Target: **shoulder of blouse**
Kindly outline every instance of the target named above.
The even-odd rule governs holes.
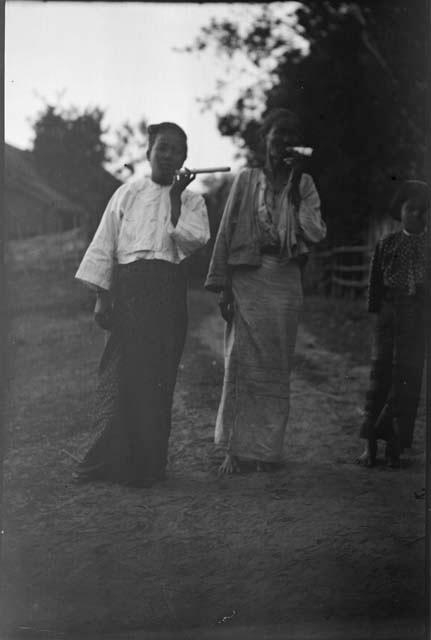
[[[248,175],[254,172],[257,173],[262,171],[263,170],[259,167],[243,167],[238,170],[237,175],[238,177]]]
[[[384,249],[392,245],[398,241],[402,239],[402,233],[399,231],[394,231],[386,235],[379,241],[378,246],[382,249]]]
[[[111,208],[114,213],[121,218],[129,206],[134,200],[134,196],[141,190],[141,181],[135,181],[131,182],[127,182],[121,185],[112,196],[110,209]]]
[[[396,231],[390,233],[386,235],[377,243],[375,251],[379,258],[379,260],[384,262],[394,252],[402,239],[400,232]]]
[[[132,192],[140,191],[144,190],[149,187],[152,183],[151,177],[145,176],[138,179],[134,179],[130,181],[125,183],[123,186],[127,188],[126,190]]]
[[[135,193],[143,188],[142,181],[135,180],[131,182],[126,182],[119,186],[113,195],[117,203],[122,203]]]
[[[253,192],[254,187],[258,185],[264,177],[263,169],[259,168],[251,168],[247,167],[239,170],[234,180],[231,189],[237,192],[243,192],[245,188],[250,187]]]
[[[316,188],[315,185],[313,178],[310,174],[306,173],[302,173],[301,175],[300,182],[300,188],[304,189],[311,188]]]
[[[238,184],[243,182],[248,178],[255,177],[259,177],[262,173],[262,169],[258,168],[256,168],[244,167],[238,171],[236,176],[233,182]]]

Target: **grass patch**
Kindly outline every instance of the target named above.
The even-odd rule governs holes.
[[[365,300],[349,300],[342,298],[328,298],[323,296],[309,295],[305,299],[302,321],[306,327],[326,349],[350,356],[356,364],[367,364],[370,358],[374,315],[367,312]]]

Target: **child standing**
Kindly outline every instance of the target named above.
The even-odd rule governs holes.
[[[400,467],[400,455],[404,449],[411,447],[415,422],[421,387],[425,348],[424,301],[425,295],[426,247],[425,227],[430,201],[430,191],[428,185],[422,181],[410,180],[402,184],[395,196],[391,209],[391,215],[401,221],[402,229],[384,237],[377,245],[371,263],[369,287],[368,310],[377,314],[374,336],[369,388],[366,395],[364,420],[360,432],[360,437],[366,440],[365,450],[358,459],[359,463],[369,467],[375,465],[378,439],[386,440],[385,460],[388,466],[396,468]]]

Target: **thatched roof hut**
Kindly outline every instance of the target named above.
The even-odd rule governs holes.
[[[28,151],[21,150],[9,144],[5,144],[5,178],[4,176],[6,228],[10,238],[16,238],[53,233],[73,228],[81,225],[85,222],[88,215],[86,209],[80,203],[72,202],[69,198],[52,187],[42,178],[35,168],[32,153]]]

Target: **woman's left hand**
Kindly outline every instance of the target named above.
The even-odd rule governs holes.
[[[195,179],[196,175],[188,170],[186,167],[175,173],[172,185],[170,189],[170,194],[174,196],[180,196],[186,187]]]
[[[105,291],[99,291],[97,297],[94,310],[94,318],[96,322],[102,329],[110,331],[112,328],[112,321],[113,317],[112,308],[112,304],[110,298],[109,292]]]
[[[229,324],[231,323],[234,315],[234,303],[232,291],[229,289],[225,289],[220,293],[218,303],[221,315],[225,321]]]

